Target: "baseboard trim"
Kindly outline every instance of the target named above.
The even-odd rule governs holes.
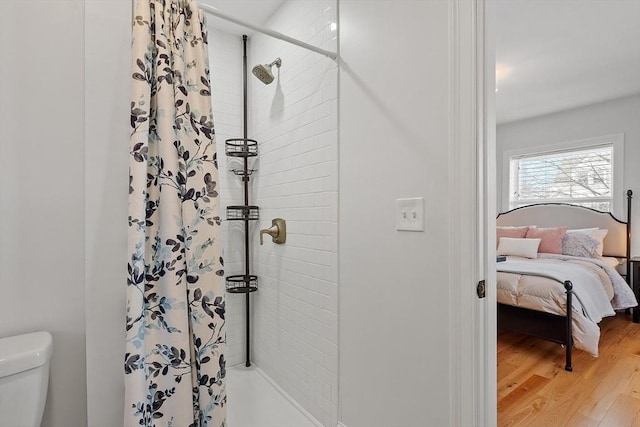
[[[291,396],[258,366],[253,361],[253,365],[258,373],[271,385],[287,400],[299,411],[307,418],[318,427],[326,427],[321,423],[311,414],[305,409]],[[342,425],[341,427],[347,427]]]

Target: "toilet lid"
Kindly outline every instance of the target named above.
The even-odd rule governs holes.
[[[41,331],[32,333],[14,336],[10,337],[0,338],[0,378],[11,375],[41,366],[48,362],[52,354],[52,337],[49,332]]]

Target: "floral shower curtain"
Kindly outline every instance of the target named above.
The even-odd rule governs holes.
[[[218,179],[210,94],[206,24],[195,0],[138,0],[133,24],[129,212],[125,373],[125,426],[223,427],[226,423],[225,356],[225,302],[216,183]]]

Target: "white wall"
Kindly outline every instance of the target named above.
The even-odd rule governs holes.
[[[448,258],[450,223],[448,207],[453,196],[448,193],[451,174],[462,174],[449,166],[448,43],[448,4],[446,0],[422,1],[375,1],[341,0],[339,4],[341,69],[339,79],[340,184],[339,247],[340,277],[340,365],[340,419],[347,427],[411,427],[419,425],[450,426],[449,318],[449,289],[463,284],[448,282],[451,263],[465,263],[473,260]],[[395,215],[396,198],[424,197],[426,217],[425,232],[400,232],[396,230]],[[466,220],[473,213],[465,212],[459,215]]]
[[[578,140],[620,133],[624,133],[624,192],[630,188],[634,193],[632,219],[632,255],[640,256],[640,94],[552,114],[500,125],[497,129],[497,175],[498,179],[497,196],[498,211],[503,211],[509,202],[502,199],[504,185],[509,185],[503,181],[503,156],[505,151]],[[621,218],[626,218],[626,196],[624,196],[624,213]]]
[[[88,426],[97,427],[122,425],[124,409],[124,385],[123,380],[125,303],[126,299],[127,225],[129,106],[130,90],[131,0],[85,0],[85,171],[85,189],[86,334]]]
[[[86,425],[84,242],[84,122],[83,117],[84,43],[84,0],[48,1],[1,0],[0,5],[0,335],[6,336],[38,330],[49,330],[53,336],[54,347],[51,365],[49,390],[43,422],[43,427],[81,427]]]
[[[269,228],[273,218],[280,217],[287,221],[287,242],[283,245],[275,245],[267,235],[263,246],[259,246],[258,229],[251,233],[254,272],[259,276],[259,290],[253,296],[253,353],[256,364],[262,369],[324,426],[337,425],[338,349],[337,228],[338,192],[337,139],[337,63],[323,56],[257,33],[250,40],[250,65],[269,63],[279,56],[282,60],[282,68],[273,68],[276,79],[269,85],[265,85],[250,74],[250,136],[259,140],[259,155],[254,164],[257,170],[252,185],[253,198],[260,207],[260,228]],[[265,25],[270,28],[328,50],[337,50],[336,31],[331,29],[331,23],[336,23],[336,0],[291,0],[284,3]]]

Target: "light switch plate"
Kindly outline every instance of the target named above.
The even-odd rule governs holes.
[[[396,199],[396,222],[397,230],[402,231],[424,231],[424,198],[421,197],[417,198]]]

